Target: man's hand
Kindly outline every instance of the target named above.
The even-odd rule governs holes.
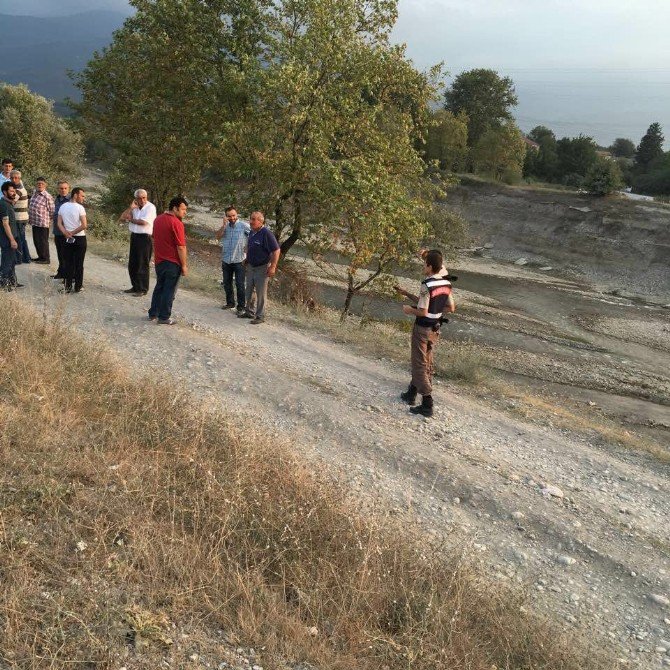
[[[403,308],[403,313],[407,315],[415,315],[414,308],[408,305],[403,305],[402,310]]]
[[[64,234],[64,236],[68,239],[73,237],[73,235],[70,231],[66,231]]]
[[[188,272],[188,267],[184,265],[184,266],[181,267],[181,275],[185,277],[187,276]]]
[[[276,272],[276,266],[270,265],[269,265],[267,269],[267,275],[268,277],[272,277],[275,276]]]
[[[18,249],[18,242],[17,244],[16,240],[12,239],[10,243],[11,248],[14,250]]]

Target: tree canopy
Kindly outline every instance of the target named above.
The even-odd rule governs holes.
[[[78,80],[84,98],[79,110],[83,120],[121,156],[110,185],[124,193],[139,185],[147,189],[158,205],[177,192],[193,189],[206,169],[222,187],[220,198],[244,208],[265,210],[286,255],[299,238],[309,242],[315,249],[336,248],[347,257],[354,287],[360,286],[355,274],[366,265],[375,268],[378,277],[390,263],[408,258],[427,233],[436,198],[444,192],[437,176],[427,177],[422,151],[431,118],[429,103],[436,98],[441,69],[418,72],[406,57],[403,48],[391,44],[389,37],[397,16],[397,0],[209,0],[130,0],[138,11],[115,36],[112,46],[94,58]]]
[[[41,96],[33,93],[24,85],[13,86],[6,84],[0,84],[0,116],[2,120],[0,127],[0,153],[13,159],[16,165],[24,171],[24,179],[43,176],[52,182],[60,178],[76,175],[80,171],[83,152],[83,146],[79,134],[70,128],[66,121],[56,115],[53,110],[53,104]]]
[[[474,69],[459,74],[445,94],[445,108],[454,114],[465,113],[468,118],[468,146],[474,146],[488,129],[501,126],[505,121],[512,120],[511,108],[517,105],[518,101],[513,82],[509,77],[502,77],[492,69]]]
[[[472,159],[476,171],[490,176],[497,180],[501,180],[511,184],[520,180],[526,152],[526,146],[521,133],[514,123],[509,121],[499,127],[489,128],[479,140],[472,151]]]
[[[610,151],[614,157],[632,158],[635,156],[636,146],[632,140],[624,138],[616,138],[613,143],[609,148]]]
[[[638,171],[642,173],[648,171],[652,164],[663,156],[663,150],[664,138],[661,126],[657,121],[650,125],[646,133],[642,138],[635,154],[635,166]]]

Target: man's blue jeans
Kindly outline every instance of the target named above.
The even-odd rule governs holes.
[[[166,320],[170,318],[174,299],[178,283],[181,276],[181,266],[170,261],[163,261],[155,266],[157,281],[152,296],[151,306],[149,312],[151,318],[158,317],[159,320]]]
[[[233,277],[235,282],[235,288],[237,295],[237,308],[242,311],[245,306],[245,270],[243,262],[235,263],[230,263],[222,262],[223,282],[226,298],[226,304],[231,307],[235,305],[235,298],[233,290]]]

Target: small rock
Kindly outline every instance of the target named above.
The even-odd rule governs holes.
[[[650,594],[651,600],[657,604],[666,607],[670,605],[670,600],[665,596],[658,594]]]
[[[87,548],[88,544],[84,541],[82,540],[76,543],[76,550],[79,552],[84,552]]]
[[[567,566],[575,564],[577,562],[575,558],[567,555],[560,555],[557,557],[557,561],[559,564]]]
[[[487,242],[489,243],[485,243],[484,246],[485,249],[492,249],[494,248],[494,244],[491,242]]]
[[[516,511],[511,514],[512,518],[516,520],[521,520],[525,518],[525,516],[523,512],[519,511]]]
[[[545,485],[541,490],[541,492],[544,496],[551,497],[563,498],[564,494],[562,490],[558,487],[553,485]]]
[[[461,501],[459,497],[455,497],[453,498],[453,502],[455,505],[459,505]]]
[[[541,271],[545,271],[544,272],[553,270],[553,267],[549,266],[544,266],[538,269]]]
[[[317,637],[319,633],[317,626],[313,626],[309,628],[308,627],[307,631],[311,638],[312,637]]]
[[[527,265],[528,261],[526,258],[522,257],[521,257],[514,262],[514,264],[519,266],[523,266]]]

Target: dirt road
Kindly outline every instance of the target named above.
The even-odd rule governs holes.
[[[19,266],[18,275],[28,285],[17,295],[49,313],[61,311],[65,320],[87,336],[109,344],[133,370],[153,369],[187,386],[208,404],[221,404],[240,417],[239,421],[263,425],[317,463],[333,469],[348,481],[355,496],[415,519],[430,537],[474,550],[495,579],[526,585],[534,605],[566,625],[588,630],[629,667],[658,668],[670,664],[670,488],[667,466],[653,459],[566,431],[523,421],[498,410],[485,400],[475,400],[456,385],[440,383],[435,392],[437,411],[432,421],[412,417],[397,396],[407,382],[407,370],[390,362],[366,358],[323,338],[273,323],[271,306],[266,324],[257,328],[218,307],[211,299],[181,290],[175,304],[176,327],[161,327],[146,321],[147,298],[126,297],[127,277],[124,266],[89,255],[86,260],[85,291],[78,295],[59,296],[45,266]]]

